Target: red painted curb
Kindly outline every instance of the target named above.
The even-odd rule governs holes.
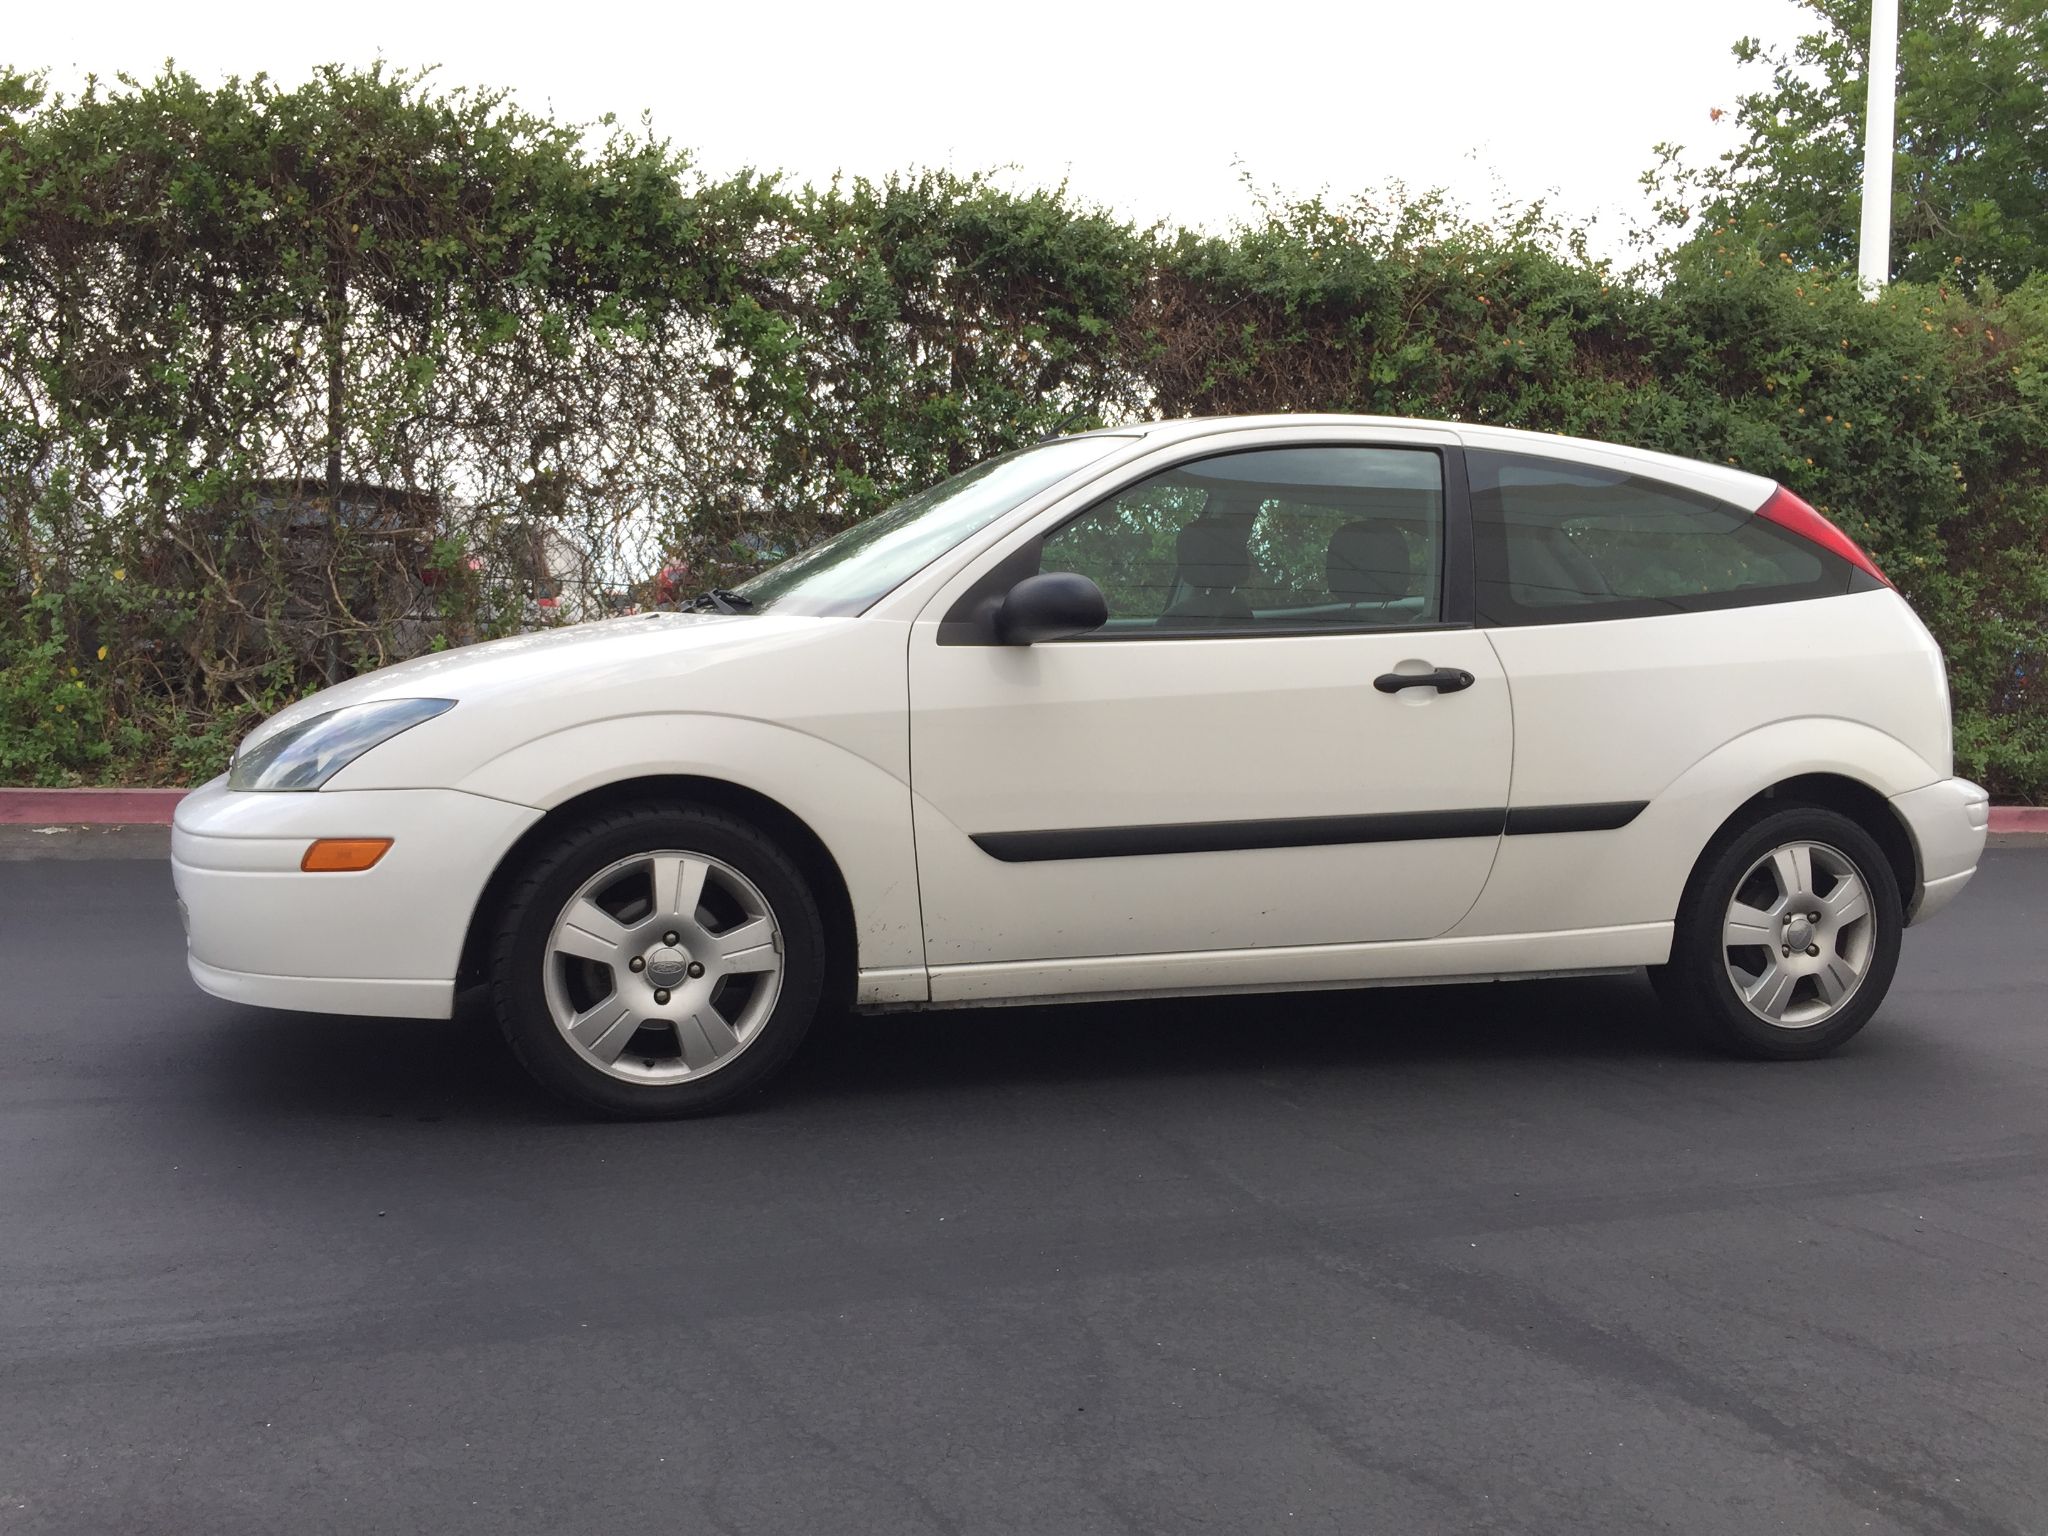
[[[1993,806],[1990,811],[1989,830],[1993,833],[2048,833],[2048,807],[2014,806]]]
[[[51,825],[170,824],[175,806],[188,791],[179,789],[115,788],[49,789],[0,787],[0,825]]]

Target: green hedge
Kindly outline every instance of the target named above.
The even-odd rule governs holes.
[[[1613,439],[1731,463],[1783,480],[1865,542],[1934,629],[1950,656],[1960,767],[2011,798],[2048,793],[2048,711],[2037,688],[2048,618],[2048,277],[2003,294],[1899,285],[1871,304],[1852,283],[1710,232],[1653,269],[1623,276],[1539,222],[1473,227],[1431,202],[1284,205],[1227,237],[1135,227],[1053,190],[1025,195],[938,171],[799,191],[760,176],[707,180],[668,146],[631,133],[580,134],[489,95],[439,91],[418,76],[330,71],[294,91],[255,81],[208,91],[175,73],[65,101],[0,72],[0,565],[16,594],[0,615],[0,782],[174,782],[209,773],[258,715],[346,670],[533,622],[536,573],[569,583],[572,612],[646,592],[651,572],[687,562],[692,585],[729,578],[989,453],[1051,433],[1161,414],[1326,410],[1467,419]]]

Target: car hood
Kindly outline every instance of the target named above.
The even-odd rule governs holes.
[[[398,698],[445,698],[468,704],[515,693],[527,700],[563,688],[586,690],[666,676],[731,655],[781,643],[820,620],[725,614],[656,612],[539,631],[437,652],[363,674],[306,697],[270,718],[247,739],[246,746],[300,721],[353,705]]]

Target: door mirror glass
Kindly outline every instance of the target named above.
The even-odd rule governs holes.
[[[1104,594],[1092,579],[1073,572],[1054,572],[1029,577],[1012,587],[995,614],[995,630],[1003,644],[1022,645],[1073,637],[1098,629],[1108,620],[1108,607]]]

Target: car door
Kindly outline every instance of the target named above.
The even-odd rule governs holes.
[[[958,573],[912,625],[909,657],[913,806],[920,889],[935,999],[1188,985],[1175,956],[1232,956],[1203,972],[1210,984],[1258,984],[1292,975],[1287,949],[1431,938],[1453,927],[1478,898],[1497,848],[1509,781],[1511,720],[1507,686],[1490,644],[1471,626],[1458,453],[1443,434],[1355,431],[1214,438],[1125,467],[1113,488],[1073,496]],[[1088,635],[1025,646],[999,644],[988,616],[1017,579],[1059,569],[1087,574],[1106,594],[1110,621]]]

